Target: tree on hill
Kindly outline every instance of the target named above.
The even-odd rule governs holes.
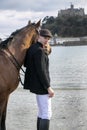
[[[43,20],[42,23],[42,28],[49,28],[47,29],[51,30],[52,34],[55,35],[53,34],[58,34],[58,36],[67,37],[76,37],[83,36],[87,36],[87,16],[75,16],[61,17],[56,17],[56,18],[52,16],[48,17],[50,16],[46,16]]]

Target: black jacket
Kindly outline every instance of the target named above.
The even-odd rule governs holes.
[[[49,61],[48,56],[45,52],[43,48],[43,45],[40,43],[38,42],[34,44],[28,49],[26,56],[24,65],[26,68],[26,70],[24,82],[24,89],[28,89],[32,92],[38,94],[46,94],[48,93],[47,88],[50,87],[50,83],[49,70]]]

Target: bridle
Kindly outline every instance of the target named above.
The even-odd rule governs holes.
[[[12,64],[13,62],[13,64],[17,70],[19,72],[20,69],[25,75],[25,71],[24,70],[14,56],[10,51],[8,48],[5,50],[1,48],[0,47],[0,51],[7,57],[8,57],[11,62]],[[19,73],[18,77],[19,83],[20,81],[22,85],[24,85],[21,79],[20,74],[21,73]],[[10,53],[10,57],[9,55]]]
[[[21,66],[17,60],[8,48],[7,49],[8,54],[9,53],[11,57],[9,57],[10,60],[14,65],[18,71],[21,70],[25,75],[25,72],[23,68]],[[22,80],[20,76],[20,74],[19,72],[18,78],[22,85],[24,86],[24,82],[23,84]]]
[[[25,75],[25,71],[24,70],[19,63],[15,57],[11,52],[7,46],[6,49],[1,48],[0,51],[1,49],[1,53],[2,52],[6,55],[16,68],[18,72],[20,69]],[[24,85],[22,82],[20,75],[20,73],[18,77],[18,78],[22,85]],[[36,28],[35,30],[38,36],[39,32]],[[35,40],[34,35],[31,39],[32,42],[35,42],[33,40],[34,38]],[[9,55],[10,53],[10,57]]]
[[[8,48],[5,50],[10,54],[11,58],[9,56],[9,58],[14,65],[19,72],[20,68],[25,74],[25,72],[22,68],[18,61],[17,60]]]

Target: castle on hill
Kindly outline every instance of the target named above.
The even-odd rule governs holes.
[[[77,9],[79,8],[74,8],[74,5],[72,4],[71,3],[70,8],[63,10],[58,11],[58,17],[67,16],[85,16],[84,9],[85,8],[81,8]]]

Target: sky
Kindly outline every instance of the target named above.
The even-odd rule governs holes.
[[[42,21],[46,16],[50,16],[57,17],[58,13],[59,10],[64,9],[70,8],[71,2],[74,6],[74,8],[84,8],[85,14],[87,14],[87,0],[0,0],[0,38],[2,38],[2,39],[7,37],[13,32],[18,29],[19,29],[24,26],[26,26],[29,20],[31,20],[31,22],[37,22],[41,19]]]

